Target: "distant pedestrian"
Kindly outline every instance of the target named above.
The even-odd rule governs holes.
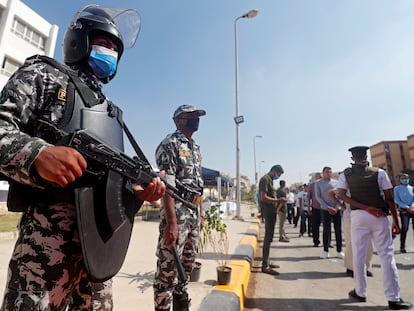
[[[395,187],[393,191],[395,203],[397,204],[399,210],[401,221],[400,249],[401,253],[406,253],[406,240],[410,219],[412,222],[413,230],[414,232],[414,215],[413,211],[414,207],[414,198],[413,187],[409,183],[409,175],[404,173],[399,175],[399,185]]]
[[[320,226],[322,222],[320,204],[316,198],[315,193],[315,184],[321,177],[321,173],[315,173],[315,181],[309,184],[308,189],[307,199],[308,213],[311,220],[312,228],[312,233],[313,243],[314,247],[318,247],[320,244]]]
[[[334,225],[337,255],[338,258],[344,258],[344,254],[342,251],[342,231],[341,227],[342,215],[342,208],[338,201],[339,200],[332,200],[328,195],[329,190],[335,189],[337,182],[331,178],[332,176],[332,169],[327,166],[323,168],[322,177],[315,185],[315,195],[320,204],[323,223],[323,251],[320,257],[324,259],[329,257],[329,248],[331,233],[331,223],[333,222]]]
[[[359,146],[348,149],[352,154],[353,163],[351,168],[347,168],[340,174],[337,189],[339,198],[351,205],[351,235],[353,254],[354,280],[354,289],[349,292],[349,296],[361,302],[365,302],[367,295],[366,267],[365,262],[369,242],[372,238],[381,261],[382,278],[385,295],[388,299],[388,305],[391,310],[412,309],[412,304],[401,299],[399,277],[394,256],[392,234],[400,234],[400,229],[392,189],[393,187],[388,176],[384,170],[368,166],[367,151],[370,147]],[[392,231],[387,217],[390,211],[392,216]],[[349,189],[350,197],[345,194]]]
[[[259,182],[260,199],[262,203],[262,214],[264,218],[265,226],[265,234],[263,243],[262,266],[262,272],[274,275],[278,275],[280,273],[273,269],[281,267],[278,265],[270,262],[269,256],[271,243],[273,240],[275,224],[276,224],[277,212],[276,208],[278,203],[286,202],[286,198],[277,198],[275,189],[273,183],[276,180],[284,173],[283,168],[279,165],[274,165],[267,174],[262,177]]]
[[[307,196],[307,192],[308,188],[307,184],[303,184],[303,189],[302,191],[298,193],[298,202],[299,208],[300,222],[300,226],[299,237],[303,237],[306,232],[307,232],[309,237],[312,236],[312,229],[309,214],[308,216]]]
[[[300,206],[299,199],[301,196],[304,189],[303,185],[300,185],[298,188],[296,193],[295,194],[295,205],[294,209],[293,220],[294,228],[296,228],[298,224],[300,217]]]
[[[279,202],[277,205],[277,217],[279,220],[279,242],[290,242],[289,238],[286,235],[286,233],[284,227],[286,220],[287,210],[287,206],[286,202]],[[277,198],[286,198],[286,194],[285,189],[286,182],[282,179],[279,184],[280,184],[280,186],[277,190]]]
[[[287,202],[286,201],[287,207],[287,219],[290,225],[292,223],[294,215],[295,200],[295,196],[293,192],[291,192],[289,187],[286,187],[285,190],[286,190],[286,194]]]

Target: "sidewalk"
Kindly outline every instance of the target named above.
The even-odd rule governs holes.
[[[155,251],[158,237],[158,220],[144,220],[140,217],[137,217],[135,223],[127,256],[123,266],[120,271],[113,279],[114,311],[137,310],[149,311],[154,309],[152,283],[156,265]],[[191,300],[191,306],[190,310],[198,310],[204,298],[208,297],[215,290],[216,276],[216,268],[217,264],[212,255],[207,252],[202,258],[197,259],[202,265],[200,278],[198,282],[190,282],[189,289],[189,293]],[[251,239],[253,243],[257,239],[251,231],[249,227],[256,225],[258,229],[256,218],[250,216],[250,208],[246,205],[242,205],[241,210],[241,215],[245,221],[237,220],[233,220],[231,216],[225,217],[224,221],[227,225],[230,244],[229,254],[237,257],[245,257],[246,248],[239,246],[243,239]],[[4,239],[0,239],[0,291],[3,292],[6,280],[7,267],[14,244],[15,238],[12,234]],[[235,272],[234,277],[237,282],[241,281],[240,277],[248,278],[237,288],[242,288],[246,289],[250,270],[240,273]],[[226,291],[236,291],[235,289],[227,288],[221,288]],[[217,310],[215,311],[222,311],[225,309]],[[250,244],[250,240],[246,242]],[[243,262],[246,260],[241,258]]]

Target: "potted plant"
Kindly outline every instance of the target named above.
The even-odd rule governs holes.
[[[231,278],[231,267],[228,266],[228,261],[229,241],[227,233],[227,227],[225,223],[223,223],[221,215],[224,213],[220,209],[220,203],[212,206],[207,210],[205,211],[204,222],[204,226],[200,236],[200,243],[199,243],[201,252],[205,251],[208,245],[210,246],[214,254],[217,265],[217,281],[219,285],[225,285],[229,283]]]

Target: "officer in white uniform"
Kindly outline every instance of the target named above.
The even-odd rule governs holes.
[[[372,238],[380,258],[384,291],[388,299],[389,308],[393,310],[412,309],[412,304],[404,301],[400,297],[399,278],[394,256],[392,234],[399,234],[400,230],[396,209],[392,193],[393,187],[386,172],[381,169],[370,167],[367,158],[367,151],[370,147],[359,146],[348,149],[352,154],[353,163],[351,168],[347,168],[340,174],[337,187],[338,197],[351,205],[351,238],[353,253],[354,283],[355,288],[349,292],[349,296],[361,302],[365,302],[367,294],[366,259],[368,244]],[[392,219],[392,233],[388,218],[389,211],[391,211]],[[345,194],[349,189],[350,197]]]

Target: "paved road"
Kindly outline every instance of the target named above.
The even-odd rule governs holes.
[[[130,246],[123,266],[118,274],[113,278],[114,304],[114,311],[123,311],[136,310],[149,311],[154,309],[153,298],[153,291],[152,286],[156,264],[155,252],[158,235],[158,227],[159,223],[158,219],[153,219],[149,221],[144,221],[137,216],[134,226]],[[201,275],[198,282],[191,282],[189,286],[189,293],[192,301],[190,310],[196,311],[201,302],[212,290],[216,283],[216,257],[209,248],[202,258],[197,259],[202,263]],[[228,226],[228,235],[230,244],[229,251],[229,255],[233,254],[240,241],[252,223],[257,223],[256,219],[250,217],[250,208],[242,204],[241,214],[246,221],[234,220],[231,214],[223,220]],[[0,238],[0,303],[2,300],[7,274],[8,263],[15,241],[15,237],[2,234]]]
[[[368,278],[368,298],[366,303],[356,303],[348,298],[348,291],[353,288],[353,279],[346,276],[343,260],[334,258],[326,259],[319,258],[322,251],[321,247],[317,248],[313,247],[312,238],[308,237],[298,238],[299,229],[287,224],[287,232],[291,242],[287,243],[278,242],[278,236],[275,232],[275,238],[271,248],[271,259],[281,265],[280,275],[276,276],[267,275],[260,272],[262,249],[263,225],[261,225],[261,232],[256,256],[245,302],[245,311],[274,310],[282,311],[293,310],[297,311],[304,310],[316,310],[320,311],[329,310],[388,310],[387,300],[383,293],[379,256],[374,255],[373,262],[374,278]],[[399,254],[399,235],[394,241],[396,252],[395,256],[400,276],[401,286],[401,297],[414,303],[413,279],[414,275],[414,245],[412,228],[409,230],[407,241],[407,254]],[[336,254],[336,249],[331,249],[332,255]]]

